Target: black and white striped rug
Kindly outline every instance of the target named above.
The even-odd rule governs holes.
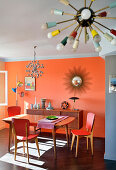
[[[34,143],[29,143],[29,164],[27,163],[27,159],[26,154],[27,152],[25,148],[25,155],[23,152],[23,146],[22,142],[20,143],[18,143],[17,151],[16,162],[14,159],[14,147],[15,146],[11,147],[11,152],[9,153],[7,153],[0,158],[0,162],[1,161],[12,164],[26,168],[28,168],[34,170],[45,170],[48,168],[43,168],[45,163],[45,161],[40,161],[43,159],[39,160],[38,153],[36,146],[36,144]],[[44,153],[48,151],[54,147],[53,142],[54,141],[50,138],[38,137],[40,153],[40,159]],[[67,142],[63,140],[56,140],[56,147],[63,147],[65,146]],[[45,160],[44,158],[43,160]],[[45,158],[45,155],[44,156]]]

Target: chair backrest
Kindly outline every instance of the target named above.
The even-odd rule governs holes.
[[[29,127],[30,123],[28,119],[19,119],[13,118],[12,121],[13,125],[16,135],[17,136],[21,136],[25,137],[29,135]],[[26,126],[27,128],[27,133],[26,130]]]
[[[95,118],[95,114],[93,113],[88,113],[87,115],[86,128],[90,131],[92,131],[94,123]]]
[[[19,106],[9,106],[8,109],[8,117],[15,116],[15,115],[19,115],[21,112],[21,107]]]

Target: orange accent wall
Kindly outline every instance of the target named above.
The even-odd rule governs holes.
[[[21,107],[22,109],[22,113],[24,113],[24,103],[33,103],[34,105],[35,99],[35,95],[37,99],[37,103],[40,103],[40,107],[41,105],[41,98],[45,98],[47,99],[46,104],[46,108],[50,100],[52,105],[55,108],[60,108],[61,106],[61,102],[64,101],[68,101],[71,109],[73,106],[73,102],[68,99],[74,95],[73,93],[66,90],[66,86],[64,84],[64,77],[66,73],[68,73],[69,69],[71,69],[74,67],[78,68],[80,66],[86,70],[89,74],[91,78],[90,79],[90,84],[88,89],[87,87],[86,92],[85,92],[81,94],[76,94],[76,96],[80,98],[75,104],[75,108],[81,109],[84,110],[84,124],[86,120],[86,116],[87,112],[94,112],[96,115],[95,125],[94,132],[94,136],[99,137],[105,137],[105,62],[102,58],[98,57],[95,57],[91,58],[84,58],[64,59],[42,60],[40,60],[40,63],[43,63],[45,68],[44,67],[44,72],[43,76],[37,79],[36,82],[36,91],[24,91],[26,96],[22,97],[21,98],[18,94],[18,103]],[[18,80],[22,81],[24,84],[24,78],[26,75],[26,65],[30,62],[28,61],[23,61],[19,62],[7,62],[6,65],[6,70],[8,70],[8,102],[9,106],[14,105],[15,105],[16,101],[16,95],[11,89],[16,87],[16,75],[18,76]],[[24,90],[24,86],[20,88],[20,92]]]

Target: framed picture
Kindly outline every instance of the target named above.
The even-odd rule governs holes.
[[[29,77],[25,77],[25,90],[30,91],[35,91],[35,78]]]
[[[116,75],[110,75],[109,78],[109,93],[114,93],[115,92],[116,94]]]

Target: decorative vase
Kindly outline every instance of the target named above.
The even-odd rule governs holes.
[[[37,107],[36,96],[35,99],[34,109],[37,109]]]
[[[49,102],[48,107],[47,106],[46,110],[52,110],[55,109],[51,106],[51,102]]]
[[[37,104],[37,109],[40,109],[40,104]]]
[[[45,105],[46,99],[41,99],[42,107],[42,109],[45,109]]]
[[[33,104],[30,104],[31,109],[33,109]]]

